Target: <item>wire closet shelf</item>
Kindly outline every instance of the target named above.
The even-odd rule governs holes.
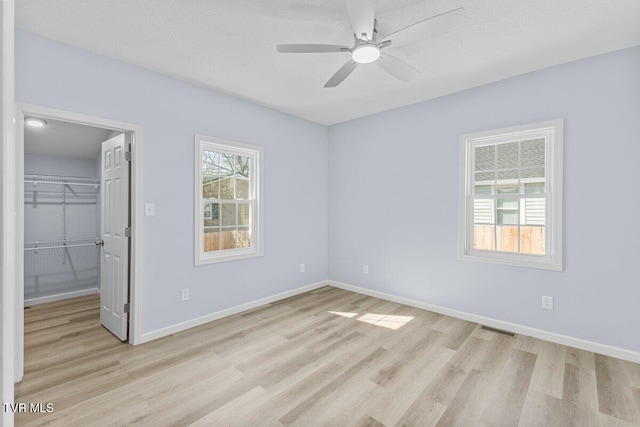
[[[97,179],[81,177],[50,175],[32,174],[24,174],[24,180],[25,184],[29,183],[36,187],[39,184],[75,185],[80,186],[91,186],[96,189],[98,189],[100,185],[100,181]]]
[[[45,184],[55,195],[60,190],[60,204],[62,211],[62,219],[61,223],[62,231],[62,239],[58,240],[49,240],[26,242],[24,244],[24,252],[37,254],[43,250],[63,249],[63,255],[62,262],[66,263],[69,248],[90,247],[98,248],[100,240],[96,237],[79,239],[67,239],[67,204],[75,200],[80,200],[88,196],[96,202],[100,185],[100,180],[93,178],[55,175],[33,174],[24,174],[25,192],[32,188],[37,195],[38,191],[38,185]],[[71,187],[80,186],[76,191]],[[45,190],[46,194],[50,190]],[[27,184],[33,184],[28,187]]]

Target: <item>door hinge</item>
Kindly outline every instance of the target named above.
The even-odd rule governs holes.
[[[126,145],[125,160],[127,161],[131,161],[131,142],[128,142]]]
[[[126,303],[125,305],[124,303],[124,310],[123,308],[124,313],[129,313],[130,311],[130,303]]]
[[[131,231],[132,233],[131,227],[126,227],[125,230],[125,236],[127,237],[131,237]]]

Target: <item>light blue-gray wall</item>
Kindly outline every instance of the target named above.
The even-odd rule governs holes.
[[[332,126],[328,128],[21,31],[17,35],[17,100],[140,124],[145,131],[144,174],[145,201],[156,202],[156,218],[145,218],[143,301],[143,331],[147,332],[250,301],[329,278],[346,283],[535,328],[640,351],[639,300],[635,264],[640,257],[640,228],[634,224],[639,207],[636,173],[640,165],[640,48],[630,49],[548,69],[441,98]],[[555,272],[459,261],[457,255],[458,136],[464,133],[559,118],[565,118],[565,272]],[[265,257],[193,268],[193,133],[244,141],[265,147]],[[555,311],[543,311],[540,307],[540,295],[555,296]],[[179,303],[179,288],[191,287],[191,301]],[[299,274],[297,264],[306,263],[307,273]],[[362,275],[362,264],[369,264],[370,274]]]
[[[324,280],[328,274],[328,167],[328,129],[322,126],[235,98],[22,31],[16,33],[16,97],[18,101],[138,124],[144,128],[144,200],[155,203],[155,216],[144,219],[143,299],[142,330],[148,332],[244,303]],[[196,267],[193,256],[194,226],[193,222],[194,148],[194,133],[231,139],[264,147],[264,257]],[[189,287],[191,300],[180,303],[180,288]],[[306,273],[299,273],[299,263],[306,263]]]
[[[63,186],[59,184],[37,184],[25,183],[24,202],[24,220],[25,242],[36,242],[59,241],[63,240],[63,226],[66,228],[66,240],[95,238],[98,217],[96,201],[100,193],[91,186],[65,186],[65,215],[63,219]],[[25,299],[37,298],[99,287],[98,272],[98,252],[95,246],[84,246],[24,252],[25,279],[24,286]],[[26,154],[24,164],[25,174],[77,176],[96,179],[95,160],[90,160]]]
[[[640,228],[637,221],[640,210],[640,187],[637,174],[640,169],[640,48],[633,48],[547,69],[426,102],[362,118],[330,127],[329,181],[330,203],[330,279],[458,310],[640,352],[640,287],[638,277],[640,254]],[[457,257],[458,233],[458,139],[461,134],[558,118],[564,118],[565,272],[555,272],[461,261]],[[555,297],[555,311],[541,310],[541,295]],[[362,274],[363,264],[369,264],[369,275]]]

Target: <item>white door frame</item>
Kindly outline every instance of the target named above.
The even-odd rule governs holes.
[[[16,155],[15,146],[14,75],[14,11],[15,5],[13,1],[1,1],[0,6],[0,107],[0,131],[1,137],[0,158],[0,321],[0,398],[2,403],[13,402],[14,396],[15,360],[14,356],[16,343],[15,328],[15,292],[14,281],[16,274],[14,262],[16,258],[14,243],[16,215],[15,165]],[[0,426],[7,427],[13,426],[13,412],[5,411],[3,407],[0,413]]]
[[[136,345],[142,343],[142,330],[141,317],[142,297],[141,286],[142,282],[143,216],[143,174],[142,149],[143,137],[142,126],[134,124],[24,103],[17,103],[17,127],[16,150],[18,161],[16,166],[17,202],[17,226],[16,253],[22,255],[24,244],[24,183],[22,178],[24,174],[24,118],[31,115],[45,119],[58,120],[79,124],[100,127],[125,132],[132,133],[131,144],[130,202],[132,231],[130,253],[130,283],[129,344]],[[16,331],[18,344],[15,352],[17,360],[15,377],[17,382],[22,378],[24,369],[23,340],[24,273],[23,256],[17,256],[16,289],[18,303],[16,307]]]

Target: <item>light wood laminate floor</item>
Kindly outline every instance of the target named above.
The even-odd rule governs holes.
[[[93,296],[35,306],[25,311],[25,378],[16,388],[16,402],[53,403],[55,412],[17,414],[16,425],[100,426],[105,425],[192,426],[388,426],[403,425],[426,426],[640,426],[640,365],[523,336],[514,338],[477,328],[476,324],[338,289],[326,287],[135,347],[121,343],[99,324],[99,299]]]

